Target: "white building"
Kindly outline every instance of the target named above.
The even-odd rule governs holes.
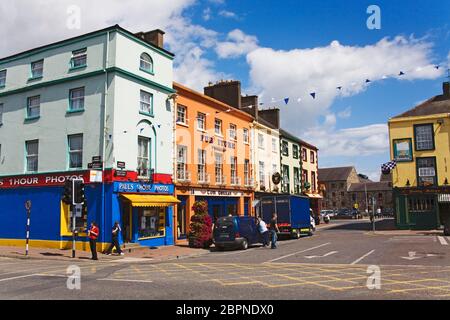
[[[117,168],[117,161],[125,162],[127,170],[136,171],[142,176],[149,176],[152,168],[156,174],[172,175],[173,133],[173,107],[171,98],[173,93],[173,54],[163,49],[163,32],[159,30],[135,35],[117,25],[105,29],[37,48],[0,59],[0,176],[78,170],[86,169],[93,156],[101,156],[105,170]]]

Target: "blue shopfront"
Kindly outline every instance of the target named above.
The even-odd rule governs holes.
[[[113,182],[111,210],[112,212],[110,224],[112,225],[115,221],[119,221],[122,226],[122,243],[138,243],[144,246],[153,246],[174,245],[173,228],[173,205],[180,203],[173,195],[175,186],[166,184],[148,184],[136,182]]]

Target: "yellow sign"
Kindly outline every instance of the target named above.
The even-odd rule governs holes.
[[[355,203],[354,206],[355,209],[358,209],[359,207],[358,203]]]

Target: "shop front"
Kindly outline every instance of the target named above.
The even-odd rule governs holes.
[[[313,213],[316,218],[320,217],[320,212],[322,208],[322,201],[323,197],[319,194],[313,193],[306,193],[306,195],[310,200],[310,208],[312,209]]]
[[[402,229],[425,230],[431,230],[436,229],[450,217],[450,188],[394,188],[395,219],[397,228]]]
[[[220,217],[231,215],[240,215],[244,216],[252,215],[251,205],[253,198],[253,192],[249,191],[237,190],[211,189],[177,187],[175,193],[177,198],[180,202],[176,207],[176,222],[177,224],[175,237],[181,241],[187,238],[187,235],[189,231],[189,225],[190,219],[193,213],[191,208],[196,201],[206,201],[208,204],[208,214],[215,220]]]
[[[174,188],[172,184],[150,184],[135,182],[114,182],[113,189],[113,211],[111,224],[116,220],[121,222],[122,226],[122,243],[138,243],[144,246],[153,246],[174,245],[173,230],[173,206],[180,202],[173,196]]]

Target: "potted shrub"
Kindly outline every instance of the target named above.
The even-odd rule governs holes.
[[[192,210],[194,211],[194,215],[191,217],[190,230],[188,237],[189,239],[189,246],[193,248],[208,248],[212,243],[212,220],[208,213],[208,206],[206,201],[198,201],[193,204]]]

